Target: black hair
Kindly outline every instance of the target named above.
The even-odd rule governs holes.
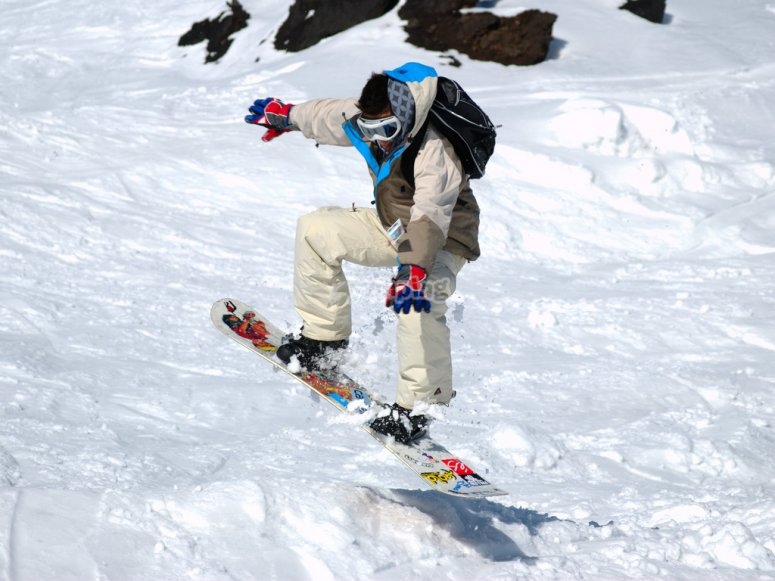
[[[356,105],[364,115],[371,117],[377,117],[390,107],[388,96],[388,76],[382,73],[373,73],[363,88],[359,100]]]

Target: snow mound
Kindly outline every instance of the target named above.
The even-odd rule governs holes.
[[[666,111],[638,105],[612,102],[599,99],[577,98],[566,101],[559,108],[559,113],[548,121],[548,126],[557,146],[582,149],[598,154],[632,158],[637,158],[660,155],[694,156],[694,149],[691,139],[672,114]]]

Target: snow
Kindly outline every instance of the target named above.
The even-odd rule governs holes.
[[[775,579],[775,146],[772,135],[775,88],[775,3],[758,0],[671,3],[661,27],[617,9],[619,1],[500,0],[496,10],[504,15],[535,7],[558,14],[550,60],[531,68],[506,67],[456,56],[464,65],[408,45],[395,11],[297,54],[274,52],[270,38],[287,15],[288,2],[243,1],[252,17],[220,64],[204,65],[204,45],[180,48],[176,41],[192,23],[224,10],[219,2],[69,3],[5,1],[0,22],[0,438],[0,581],[218,579],[294,580],[717,579]],[[272,95],[291,101],[357,94],[369,73],[420,60],[457,79],[501,127],[497,151],[475,191],[482,207],[482,259],[464,268],[450,305],[457,397],[432,430],[437,438],[481,470],[510,496],[468,501],[433,494],[369,437],[210,327],[209,306],[224,295],[254,304],[289,331],[300,325],[291,303],[293,238],[297,216],[322,205],[368,205],[372,195],[363,163],[350,148],[319,148],[295,134],[263,144],[260,131],[241,122],[252,99]],[[346,370],[390,398],[395,380],[394,317],[381,306],[390,270],[348,267],[356,323]]]

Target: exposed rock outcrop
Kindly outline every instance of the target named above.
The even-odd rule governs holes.
[[[391,10],[398,4],[398,0],[296,0],[290,10],[289,15],[278,31],[275,40],[275,48],[295,52],[300,51],[316,44],[321,40],[348,29],[364,21],[380,17]]]
[[[664,19],[666,8],[666,0],[629,0],[619,8],[627,10],[636,15],[658,24],[662,23]]]
[[[214,19],[207,19],[194,23],[189,31],[179,38],[178,45],[183,46],[194,45],[207,40],[207,55],[204,63],[216,62],[225,54],[232,43],[231,35],[247,26],[247,20],[251,17],[237,0],[233,0],[226,3],[231,13],[222,12]]]
[[[552,29],[557,16],[551,13],[534,10],[528,10],[512,17],[501,17],[488,12],[465,13],[460,10],[477,3],[469,0],[443,0],[435,3],[424,0],[409,0],[399,11],[399,16],[407,20],[406,30],[411,43],[429,50],[445,51],[454,49],[476,60],[491,61],[509,65],[534,65],[546,59],[552,37]]]

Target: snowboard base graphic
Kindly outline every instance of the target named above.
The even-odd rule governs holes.
[[[408,444],[402,444],[372,430],[366,421],[370,416],[364,413],[373,406],[379,406],[383,403],[368,390],[339,371],[332,370],[295,373],[274,355],[277,349],[282,343],[285,334],[257,311],[235,299],[221,299],[214,304],[211,310],[211,321],[220,331],[244,347],[252,351],[320,396],[342,413],[364,414],[364,424],[360,427],[372,436],[434,490],[459,497],[474,498],[507,494],[486,480],[469,465],[427,435]]]

